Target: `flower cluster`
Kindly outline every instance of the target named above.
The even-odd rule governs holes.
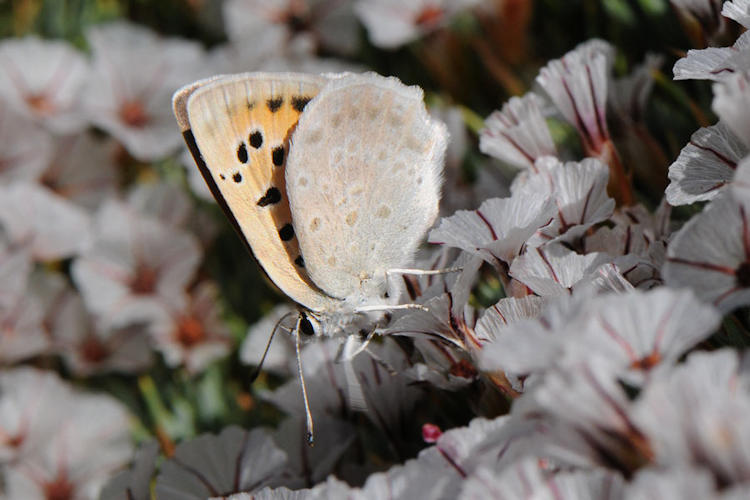
[[[220,10],[223,32],[201,41],[164,35],[126,19],[84,26],[75,41],[31,35],[0,40],[0,497],[11,499],[276,499],[697,498],[740,499],[750,495],[750,373],[747,360],[750,292],[750,37],[750,0],[674,0],[658,14],[695,47],[674,63],[674,83],[660,69],[674,53],[655,43],[634,55],[607,37],[575,42],[543,64],[528,58],[531,11],[557,3],[525,0],[224,0]],[[253,266],[221,215],[183,143],[170,104],[175,89],[213,74],[252,71],[340,72],[369,70],[392,73],[425,86],[431,113],[450,129],[441,211],[412,267],[435,272],[396,275],[394,287],[413,308],[389,311],[372,330],[305,342],[298,356],[293,337],[297,311],[274,295],[260,277],[239,270]],[[675,129],[653,133],[655,98]],[[210,18],[210,2],[188,2],[196,19]],[[307,412],[314,423],[315,447],[306,443]],[[257,383],[251,376],[275,331]],[[709,104],[718,122],[705,118]]]

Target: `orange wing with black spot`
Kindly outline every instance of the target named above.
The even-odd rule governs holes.
[[[270,279],[293,300],[313,311],[327,310],[336,300],[322,293],[307,276],[292,223],[285,181],[285,167],[289,149],[289,139],[305,106],[320,90],[327,80],[319,76],[289,73],[281,74],[250,73],[216,77],[194,83],[178,91],[173,98],[174,111],[186,141],[211,191]]]

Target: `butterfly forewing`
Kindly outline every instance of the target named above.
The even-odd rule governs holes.
[[[321,77],[297,74],[264,74],[254,73],[214,78],[198,82],[179,91],[174,98],[175,113],[194,157],[215,197],[241,234],[268,276],[293,300],[314,311],[326,309],[332,299],[320,292],[307,276],[291,219],[284,172],[289,150],[289,139],[305,106],[327,81]]]
[[[370,74],[345,76],[331,81],[309,105],[294,134],[286,174],[292,214],[310,278],[327,294],[359,305],[381,301],[385,286],[385,270],[407,265],[437,215],[443,159],[447,138],[444,125],[430,119],[423,103],[421,89],[408,87],[393,79]]]

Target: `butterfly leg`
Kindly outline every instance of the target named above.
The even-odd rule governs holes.
[[[396,268],[387,270],[386,273],[389,276],[395,274],[404,274],[421,276],[428,275],[437,275],[450,273],[455,272],[459,272],[464,269],[461,267],[453,267],[451,268],[437,269],[433,270],[415,269],[406,269]]]
[[[397,268],[390,269],[386,271],[386,279],[387,287],[390,291],[392,286],[396,288],[392,278],[399,275],[424,276],[438,275],[456,272],[460,272],[464,269],[461,267],[450,267],[452,268],[436,269],[419,269]]]
[[[303,397],[305,410],[307,431],[307,442],[309,446],[314,446],[314,426],[309,404],[309,400],[301,364],[300,345],[300,327],[302,319],[301,313],[298,317],[294,332],[295,338],[295,345],[297,361],[298,373],[301,384],[302,393]]]

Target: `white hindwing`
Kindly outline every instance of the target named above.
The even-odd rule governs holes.
[[[421,241],[437,215],[442,177],[443,159],[447,141],[447,133],[443,124],[430,118],[425,108],[421,88],[405,86],[395,79],[369,74],[365,75],[347,75],[330,81],[310,103],[301,117],[292,139],[286,172],[287,188],[295,229],[308,274],[314,283],[327,294],[345,300],[354,307],[368,303],[384,303],[387,270],[408,265]]]

